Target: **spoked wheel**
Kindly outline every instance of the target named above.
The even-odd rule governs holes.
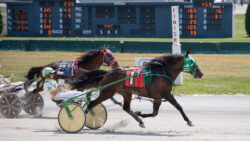
[[[20,98],[17,95],[13,94],[8,94],[6,95],[1,97],[0,102],[0,111],[4,117],[9,118],[19,117],[17,116],[20,114],[22,107]]]
[[[58,115],[58,122],[61,128],[66,132],[71,133],[75,133],[80,131],[84,126],[86,121],[86,117],[84,112],[81,106],[76,104],[67,104],[69,111],[72,116],[71,118],[69,117],[65,108],[66,107],[61,108],[61,109]]]
[[[86,115],[86,122],[85,126],[91,129],[97,129],[103,126],[105,123],[107,119],[107,113],[106,109],[103,104],[98,104],[98,105],[92,108]],[[87,107],[86,103],[83,108],[85,111]]]
[[[44,101],[41,95],[40,94],[36,94],[30,93],[29,96],[28,95],[26,99],[24,99],[23,106],[24,111],[30,115],[36,115],[41,112],[44,106]]]

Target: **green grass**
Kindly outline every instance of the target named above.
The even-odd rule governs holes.
[[[250,94],[250,55],[209,55],[195,54],[191,55],[196,59],[199,66],[204,75],[202,79],[193,79],[191,75],[184,73],[184,84],[181,86],[176,86],[173,93],[177,95],[182,94],[238,94],[236,93]],[[27,73],[31,67],[40,66],[56,61],[61,61],[72,60],[82,54],[78,52],[36,52],[14,51],[0,51],[0,65],[2,66],[0,69],[0,74],[7,75],[14,73]],[[134,66],[135,57],[154,57],[159,56],[164,54],[138,54],[114,53],[119,62],[120,66]],[[15,78],[15,82],[20,80],[25,81],[24,77],[19,76]],[[101,69],[109,70],[111,68],[106,66],[102,66]]]
[[[250,37],[248,37],[245,29],[245,14],[239,14],[235,16],[235,37],[239,39],[244,39],[248,40],[246,39],[250,40]]]
[[[99,41],[122,41],[120,42],[127,41],[157,41],[172,42],[172,38],[106,38],[82,37],[52,37],[54,38],[48,37],[0,37],[0,40],[85,40],[90,41],[88,40]],[[236,14],[235,17],[235,37],[231,38],[203,38],[183,39],[182,37],[181,42],[250,42],[250,37],[247,36],[245,29],[245,14]]]
[[[206,75],[200,80],[194,80],[192,77],[185,74],[184,77],[184,84],[185,85],[176,87],[175,92],[175,94],[222,94],[250,94],[250,86],[249,88],[250,80],[250,76],[246,77],[238,76],[206,76]]]

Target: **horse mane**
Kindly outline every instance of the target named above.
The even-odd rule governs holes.
[[[148,64],[151,64],[155,62],[158,62],[162,64],[167,65],[165,64],[171,65],[175,63],[181,59],[182,58],[181,55],[163,55],[165,56],[160,56],[155,58],[151,60]]]
[[[80,58],[79,56],[78,64],[79,66],[83,65],[83,66],[89,63],[90,62],[102,52],[99,50],[92,50],[90,51],[89,51],[81,56]]]

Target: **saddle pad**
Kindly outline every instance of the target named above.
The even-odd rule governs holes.
[[[139,88],[145,87],[145,85],[143,77],[143,73],[142,68],[136,67],[131,67],[127,70],[126,75],[126,77],[134,76],[130,78],[125,80],[125,86],[130,87],[141,87]]]
[[[69,76],[70,78],[72,75],[72,62],[60,62],[58,66],[57,73],[56,71],[57,75]]]

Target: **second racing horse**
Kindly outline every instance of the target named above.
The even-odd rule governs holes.
[[[50,67],[57,71],[55,73],[55,78],[56,80],[61,79],[73,79],[79,77],[88,71],[88,70],[99,69],[103,63],[114,68],[120,66],[115,58],[115,57],[111,51],[105,48],[100,50],[95,50],[89,51],[78,58],[77,58],[72,61],[66,61],[54,62],[44,66],[38,67],[32,67],[28,72],[26,77],[27,79],[24,85],[25,91],[26,89],[26,94],[23,98],[24,101],[26,101],[24,105],[24,110],[29,114],[33,115],[37,114],[36,110],[34,110],[37,106],[38,108],[41,101],[41,97],[31,98],[35,100],[30,100],[32,95],[34,97],[36,96],[32,94],[37,94],[42,91],[43,91],[43,83],[45,80],[42,76],[42,71],[44,67]],[[40,78],[40,79],[37,83],[37,88],[35,88],[32,92],[28,92],[27,88],[38,78]],[[36,101],[37,98],[38,98],[39,103],[37,102]],[[41,110],[42,106],[40,106]]]
[[[146,64],[144,68],[123,68],[119,67],[108,71],[103,75],[103,71],[97,70],[92,71],[92,73],[96,73],[95,77],[88,77],[88,73],[81,78],[82,81],[74,84],[72,84],[72,88],[89,88],[89,86],[94,87],[101,87],[114,82],[119,82],[105,88],[100,91],[100,96],[96,99],[90,102],[87,108],[86,112],[93,107],[104,101],[113,97],[116,92],[122,95],[124,99],[123,109],[135,119],[139,123],[140,127],[145,127],[143,121],[139,117],[139,116],[144,118],[149,117],[153,117],[157,115],[160,106],[163,99],[169,102],[176,108],[177,108],[189,126],[192,126],[192,123],[186,115],[182,107],[176,100],[171,92],[173,84],[173,82],[182,71],[192,74],[196,78],[202,78],[203,74],[199,68],[194,58],[190,54],[191,50],[189,49],[186,54],[180,55],[166,55],[155,58],[153,60]],[[143,114],[140,112],[135,112],[131,111],[130,106],[132,94],[135,94],[144,97],[153,98],[153,113],[147,114]],[[128,77],[129,78],[124,81],[118,81]],[[128,74],[131,74],[135,77],[129,77]],[[93,83],[97,85],[99,86],[93,86]],[[101,73],[98,75],[99,71]]]

